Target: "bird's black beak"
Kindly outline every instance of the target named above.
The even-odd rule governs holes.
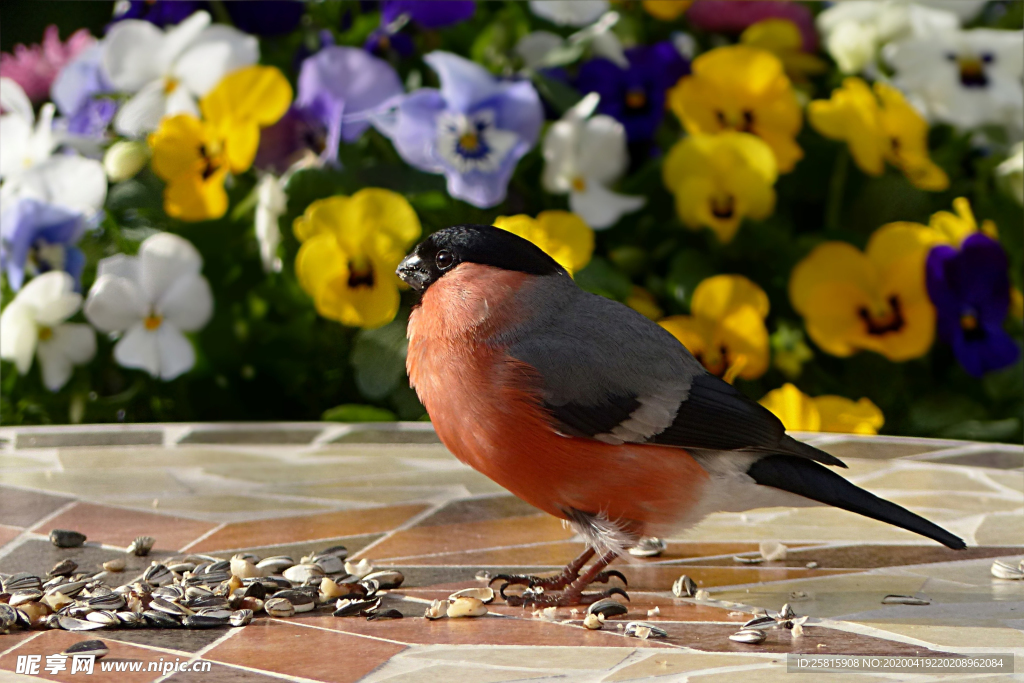
[[[396,274],[413,289],[418,292],[422,292],[430,283],[430,274],[424,262],[416,253],[412,253],[401,262],[396,270]]]

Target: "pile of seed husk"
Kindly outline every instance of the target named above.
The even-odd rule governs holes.
[[[259,613],[278,618],[316,610],[330,611],[337,616],[365,616],[369,619],[401,618],[402,614],[396,609],[381,610],[383,591],[399,587],[405,577],[396,570],[375,570],[368,561],[346,562],[347,552],[345,546],[332,546],[296,561],[289,556],[262,557],[249,553],[236,554],[229,560],[198,554],[190,554],[152,562],[141,575],[123,581],[124,559],[107,561],[101,573],[81,572],[73,559],[62,560],[44,577],[28,573],[0,574],[0,634],[15,629],[58,629],[77,631],[124,628],[182,628],[199,629],[246,625]],[[146,555],[153,544],[150,537],[140,537],[128,549],[129,554]]]

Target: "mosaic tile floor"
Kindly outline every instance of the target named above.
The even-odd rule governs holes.
[[[84,570],[124,554],[123,547],[140,533],[156,537],[155,558],[190,551],[228,558],[238,550],[297,556],[341,542],[354,557],[402,569],[407,581],[387,599],[408,618],[376,622],[311,613],[288,619],[259,618],[243,629],[103,631],[112,659],[211,661],[210,673],[95,674],[88,680],[205,681],[443,682],[684,680],[694,682],[968,680],[961,675],[833,674],[793,678],[785,672],[784,653],[897,654],[1013,652],[1018,672],[1024,672],[1024,582],[993,579],[989,571],[993,557],[1018,561],[1024,554],[1024,447],[941,441],[802,435],[847,462],[852,481],[925,515],[966,539],[970,549],[957,553],[898,529],[841,511],[823,508],[769,509],[713,516],[674,540],[660,557],[617,563],[629,580],[629,618],[655,622],[669,633],[666,639],[626,638],[612,626],[591,632],[566,608],[550,620],[494,602],[490,615],[477,619],[428,621],[420,617],[427,602],[476,584],[476,571],[552,571],[580,552],[583,544],[556,520],[529,507],[448,455],[427,425],[205,425],[0,429],[0,572],[46,572],[59,558],[73,557]],[[54,654],[83,636],[59,631],[0,635],[0,680],[79,680],[77,675],[29,677],[13,673],[18,654]],[[809,619],[800,638],[778,629],[762,645],[744,645],[727,639],[758,608],[777,610],[786,602]],[[51,528],[74,528],[89,536],[84,548],[59,551],[45,539]],[[747,565],[734,556],[757,557],[759,541],[780,541],[790,547],[786,559]],[[710,593],[708,599],[676,599],[669,587],[684,572]],[[886,594],[927,596],[929,606],[882,605]],[[1020,674],[971,677],[989,683],[1024,679]],[[142,569],[148,560],[134,557],[128,571]]]

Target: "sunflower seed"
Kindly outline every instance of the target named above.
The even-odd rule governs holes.
[[[760,616],[752,619],[743,624],[742,628],[749,630],[764,630],[776,627],[778,624],[775,618],[768,616]]]
[[[9,575],[2,583],[2,592],[8,593],[12,593],[18,590],[31,589],[42,589],[42,582],[40,577],[24,572]]]
[[[122,611],[115,613],[120,621],[122,626],[129,627],[136,627],[141,625],[144,623],[144,619],[141,613],[137,613],[132,611]]]
[[[108,654],[109,650],[103,641],[99,640],[88,640],[75,643],[59,654],[68,656],[81,655],[92,656],[99,659]]]
[[[74,581],[53,586],[45,590],[45,594],[50,595],[59,592],[70,598],[75,598],[81,593],[86,586],[88,582],[83,580],[84,581]]]
[[[182,626],[188,629],[200,629],[215,628],[221,626],[228,625],[230,617],[224,618],[206,615],[195,614],[186,616],[182,621]]]
[[[290,617],[294,615],[296,611],[295,606],[288,600],[281,598],[270,598],[264,605],[264,609],[269,616],[276,617]]]
[[[140,557],[147,556],[155,544],[155,539],[150,536],[138,536],[127,546],[126,552]]]
[[[264,559],[256,563],[256,567],[263,571],[266,575],[275,574],[279,574],[290,567],[296,564],[294,560],[290,557],[284,556],[277,556]]]
[[[996,559],[991,566],[991,574],[997,578],[1009,580],[1020,580],[1024,579],[1024,571],[1018,566],[1014,566],[1008,563]]]
[[[902,595],[887,595],[882,599],[882,604],[924,605],[928,605],[932,602],[927,598],[919,598],[914,596]]]
[[[72,617],[62,616],[57,620],[61,628],[68,631],[88,631],[100,629],[106,626],[102,623],[74,618]]]
[[[398,588],[401,585],[405,578],[401,571],[394,570],[379,570],[370,573],[363,577],[364,581],[372,580],[377,582],[378,588],[386,590]]]
[[[475,580],[488,582],[491,580],[492,576],[491,572],[485,570],[481,570],[475,573]]]
[[[110,593],[105,595],[99,595],[88,599],[87,603],[90,608],[101,610],[119,610],[126,606],[126,601],[123,595],[116,593]]]
[[[152,585],[157,586],[163,586],[171,583],[174,579],[173,575],[165,565],[158,563],[154,563],[147,568],[143,575],[143,580]]]
[[[606,619],[624,615],[628,612],[627,606],[622,603],[610,598],[605,598],[592,603],[587,609],[587,614],[593,614]]]
[[[645,640],[652,637],[659,638],[667,637],[669,633],[665,630],[652,624],[641,622],[630,622],[625,625],[624,634],[627,636],[636,637]]]
[[[357,579],[361,579],[374,570],[374,569],[371,563],[367,558],[364,558],[355,563],[351,562],[344,562],[344,570],[349,574],[356,577]]]
[[[335,555],[323,554],[315,554],[308,557],[302,558],[302,563],[314,564],[321,568],[327,574],[334,574],[344,572],[344,559]]]
[[[590,630],[598,630],[602,628],[603,622],[597,614],[588,613],[583,621],[583,625]]]
[[[312,564],[299,564],[288,568],[283,573],[284,578],[296,584],[304,584],[307,580],[312,578],[321,579],[325,573],[318,565]]]
[[[300,613],[310,611],[315,607],[314,599],[308,594],[304,592],[296,590],[288,590],[278,592],[272,600],[285,600],[292,604],[295,613]],[[264,608],[269,612],[269,607]]]
[[[628,549],[629,554],[636,557],[655,557],[661,555],[668,545],[661,539],[657,537],[644,537],[634,546]]]
[[[87,537],[79,532],[70,530],[54,529],[49,533],[49,539],[54,546],[61,548],[75,548],[83,545]]]
[[[43,597],[43,592],[38,589],[25,589],[16,591],[10,594],[8,601],[9,604],[13,607],[37,601]]]
[[[69,558],[67,558],[57,563],[47,574],[50,577],[55,577],[68,576],[74,573],[78,566],[77,563]]]
[[[158,611],[178,617],[190,614],[193,614],[191,610],[161,597],[154,597],[150,602],[150,609]]]
[[[156,610],[145,610],[142,615],[147,623],[157,628],[180,628],[181,624],[179,620],[167,613]]]
[[[765,641],[767,636],[764,630],[754,629],[748,629],[744,628],[729,636],[729,639],[736,642],[747,644],[759,644]]]
[[[474,587],[456,591],[449,596],[449,601],[453,601],[461,597],[470,597],[478,599],[485,604],[491,603],[495,597],[495,591],[488,587]]]
[[[118,626],[121,622],[114,612],[102,610],[97,610],[89,613],[85,618],[89,621],[101,624],[105,626]]]
[[[764,558],[760,556],[733,556],[733,561],[743,564],[758,564],[763,562]]]
[[[341,599],[337,601],[335,610],[332,616],[339,617],[356,616],[378,609],[381,603],[381,598],[374,600],[348,599]]]
[[[488,610],[482,601],[476,598],[468,597],[460,597],[448,605],[447,610],[447,616],[451,618],[478,617],[487,614]]]
[[[230,562],[230,571],[232,575],[241,579],[252,578],[258,578],[263,575],[263,571],[256,566],[251,560],[236,555]]]
[[[684,574],[677,579],[673,584],[672,591],[675,596],[680,598],[685,597],[692,597],[696,594],[697,586],[693,580],[689,576]]]
[[[447,613],[447,602],[440,600],[433,600],[429,606],[425,609],[424,617],[429,620],[437,620],[445,617]],[[339,616],[336,612],[334,616]]]
[[[247,625],[252,621],[254,614],[252,610],[248,609],[240,609],[242,610],[237,610],[231,613],[229,620],[231,626],[239,627]]]
[[[0,632],[6,631],[14,625],[18,619],[17,610],[5,603],[0,603]]]
[[[785,603],[779,613],[778,618],[782,620],[788,620],[793,619],[796,615],[789,603]]]
[[[202,608],[195,613],[198,615],[222,619],[226,624],[234,610],[232,610],[225,608]]]
[[[367,616],[367,621],[400,619],[405,616],[397,609],[389,609],[384,611],[375,611]]]

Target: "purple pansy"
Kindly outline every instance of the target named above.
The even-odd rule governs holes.
[[[475,11],[475,3],[471,0],[382,0],[381,5],[381,18],[382,24],[391,24],[403,15],[407,15],[410,21],[425,29],[434,29],[449,26],[470,19]]]
[[[78,136],[89,137],[101,137],[118,109],[114,100],[100,96],[112,92],[113,88],[106,76],[101,63],[102,55],[102,45],[95,45],[82,53],[77,58],[62,69],[51,86],[51,97],[60,112],[64,116],[67,132]]]
[[[1008,366],[1017,360],[1020,351],[1014,340],[1003,328],[1009,305],[1010,287],[1007,256],[997,241],[977,232],[964,240],[959,251],[948,245],[937,246],[929,252],[926,269],[928,293],[937,310],[937,328],[940,338],[951,345],[958,361],[970,375],[979,377],[987,372]]]
[[[18,291],[24,283],[26,274],[35,275],[51,270],[63,270],[69,273],[80,288],[80,278],[86,260],[81,251],[74,246],[92,223],[80,213],[67,208],[28,198],[21,198],[10,203],[0,218],[0,267],[6,272],[8,283],[12,290]]]
[[[783,19],[794,23],[800,31],[802,38],[802,47],[804,51],[813,52],[817,50],[818,38],[814,23],[814,15],[808,7],[788,0],[698,0],[686,12],[686,19],[694,27],[708,32],[740,33],[752,24],[769,19]]]
[[[127,2],[121,2],[115,3],[114,22],[129,19],[138,19],[147,21],[157,26],[162,27],[178,24],[198,10],[208,9],[209,3],[204,1],[184,0],[131,0]]]
[[[449,195],[481,208],[493,207],[505,199],[508,183],[519,159],[536,144],[543,119],[543,109],[537,92],[529,81],[500,81],[478,64],[448,52],[436,51],[425,56],[423,60],[439,75],[440,89],[422,88],[404,97],[390,112],[374,117],[374,125],[392,141],[397,151],[407,163],[425,172],[445,174]]]
[[[303,61],[298,80],[298,93],[292,109],[277,123],[263,132],[257,165],[283,170],[297,151],[307,148],[316,150],[325,161],[336,161],[341,141],[354,142],[370,126],[369,114],[391,99],[403,93],[403,87],[393,67],[359,48],[331,45]]]
[[[664,41],[648,46],[639,46],[625,51],[629,65],[624,68],[605,58],[593,58],[581,66],[576,81],[576,87],[581,93],[598,92],[601,97],[598,112],[612,117],[624,124],[629,142],[651,140],[664,115],[666,92],[689,72],[689,65],[671,42]]]

